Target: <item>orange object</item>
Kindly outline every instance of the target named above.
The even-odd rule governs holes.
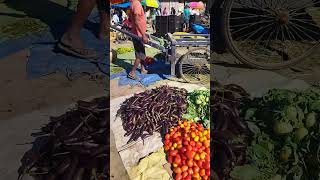
[[[124,3],[129,1],[127,0],[110,0],[110,2],[112,5],[115,4],[119,4]]]

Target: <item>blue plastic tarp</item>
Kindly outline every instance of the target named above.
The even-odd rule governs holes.
[[[209,30],[201,25],[197,24],[193,24],[192,27],[193,31],[194,31],[199,34],[209,34]]]
[[[130,71],[130,69],[127,69],[126,72],[116,73],[118,74],[112,74],[110,77],[111,80],[117,78],[119,78],[118,84],[120,85],[118,86],[132,85],[132,86],[136,85],[140,85],[139,84],[144,86],[147,87],[159,81],[167,79],[171,77],[171,75],[167,75],[170,73],[170,66],[165,64],[161,61],[156,61],[153,65],[145,67],[151,73],[147,74],[141,74],[140,71],[136,71],[136,74],[139,79],[140,80],[133,80],[127,77],[127,76]]]
[[[119,8],[126,9],[130,7],[131,6],[131,2],[127,2],[125,3],[113,5],[112,4],[111,8]]]

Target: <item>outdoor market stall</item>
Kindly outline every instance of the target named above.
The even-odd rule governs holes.
[[[124,164],[128,171],[132,179],[139,177],[143,179],[153,178],[168,179],[172,176],[179,180],[179,176],[192,177],[191,171],[195,170],[195,176],[203,177],[203,179],[208,179],[209,174],[210,148],[210,134],[207,128],[209,128],[209,91],[196,85],[183,86],[179,88],[171,86],[161,86],[141,93],[115,99],[111,101],[111,129],[115,135],[116,146]],[[189,166],[189,175],[186,171],[187,167],[187,161],[198,163],[195,168]],[[187,139],[191,142],[192,146],[197,145],[198,148],[187,150]],[[191,153],[188,157],[184,155],[184,150]],[[151,169],[146,166],[146,162],[152,163]],[[146,172],[154,172],[153,168],[158,169],[157,173],[151,174]],[[137,171],[141,174],[145,174],[144,178],[137,175]],[[159,98],[163,99],[161,104],[157,99]],[[189,128],[190,135],[185,128]],[[190,138],[183,138],[183,134]],[[154,158],[158,159],[158,162],[154,162]],[[181,139],[174,139],[179,136]],[[149,156],[150,152],[154,154]],[[162,174],[160,178],[158,173]],[[175,175],[171,174],[172,170]],[[140,110],[136,108],[140,106]]]

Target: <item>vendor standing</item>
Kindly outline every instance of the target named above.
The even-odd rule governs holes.
[[[146,70],[144,65],[144,61],[146,57],[145,48],[143,43],[148,43],[148,38],[146,34],[147,27],[146,23],[146,19],[145,15],[144,10],[141,4],[141,0],[132,0],[132,2],[130,8],[131,13],[130,14],[130,19],[132,23],[132,33],[142,38],[142,41],[134,39],[133,40],[134,47],[135,51],[135,54],[136,58],[132,69],[130,73],[128,74],[128,78],[135,80],[139,80],[135,73],[135,72],[141,63],[141,73],[143,74],[147,74],[147,70]]]
[[[190,16],[191,12],[189,7],[190,6],[186,5],[183,13],[185,26],[186,26],[186,29],[189,29]]]

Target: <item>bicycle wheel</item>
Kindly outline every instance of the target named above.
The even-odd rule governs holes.
[[[319,44],[320,40],[320,16],[319,1],[309,0],[302,1],[298,0],[226,0],[224,4],[224,34],[227,45],[233,55],[234,55],[243,63],[255,68],[266,69],[279,69],[288,67],[300,62],[310,55]]]
[[[179,65],[179,73],[182,79],[190,83],[209,83],[210,81],[210,52],[208,48],[205,48],[201,47],[199,48],[195,48],[190,50],[180,58]]]

